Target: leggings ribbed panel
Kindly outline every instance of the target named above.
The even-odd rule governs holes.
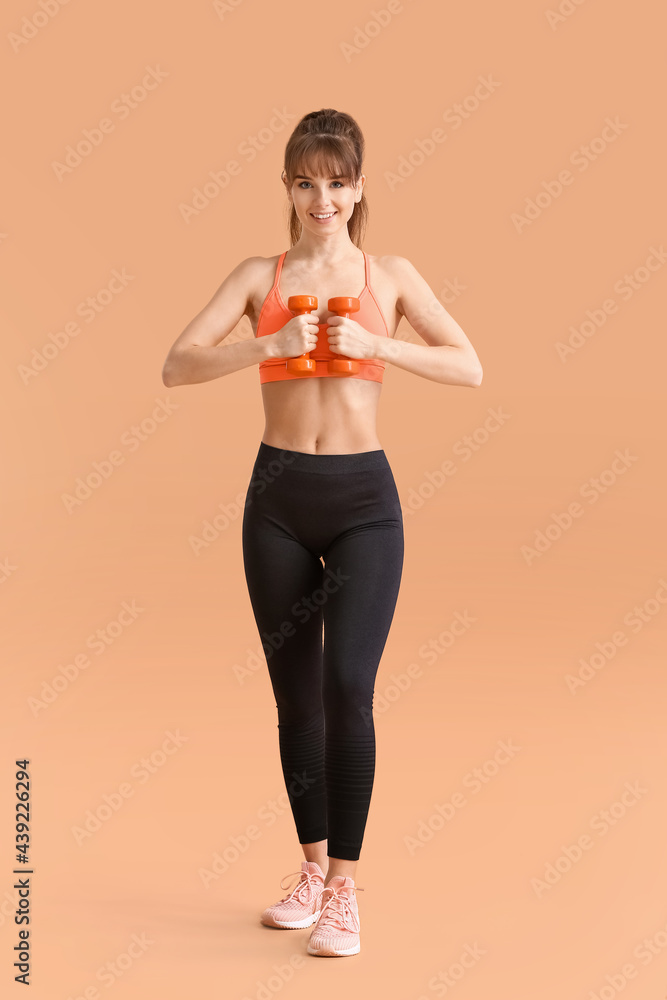
[[[362,845],[375,774],[376,742],[372,710],[375,679],[394,614],[402,574],[404,550],[403,520],[396,484],[384,449],[351,454],[317,455],[282,449],[261,442],[246,495],[242,529],[243,560],[250,600],[264,650],[276,704],[279,751],[285,783],[300,844],[328,840],[328,856],[357,861]]]

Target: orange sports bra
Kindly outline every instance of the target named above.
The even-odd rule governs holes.
[[[256,337],[273,334],[283,327],[295,314],[287,307],[280,293],[279,281],[286,250],[279,257],[273,285],[263,304],[258,319]],[[379,336],[389,336],[387,325],[381,308],[370,286],[370,271],[368,255],[364,253],[365,271],[365,286],[359,297],[360,309],[353,314],[353,319],[370,332]],[[319,338],[317,347],[309,352],[309,357],[316,361],[316,370],[307,377],[324,377],[328,376],[327,363],[331,359],[343,357],[329,350],[326,335],[327,323],[319,323]],[[260,383],[304,378],[286,369],[286,358],[269,358],[259,364]],[[360,369],[357,374],[344,376],[348,378],[355,378],[382,382],[385,364],[381,359],[358,359]]]

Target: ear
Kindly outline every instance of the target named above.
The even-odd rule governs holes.
[[[356,186],[355,202],[360,202],[363,193],[363,189],[365,184],[366,179],[366,175],[361,174]]]

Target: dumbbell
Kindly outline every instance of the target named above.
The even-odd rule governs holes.
[[[360,309],[360,302],[358,298],[352,297],[336,297],[328,299],[328,307],[329,311],[349,319],[351,313],[356,312]],[[328,361],[328,374],[334,376],[343,376],[356,374],[360,371],[360,366],[358,361],[341,356]]]
[[[352,297],[334,297],[328,300],[329,312],[349,318],[351,313],[356,312],[360,309],[360,302],[358,298]],[[332,376],[347,376],[358,373],[360,368],[358,361],[340,356],[327,362],[328,374]],[[308,352],[298,357],[287,359],[286,364],[287,370],[299,376],[307,376],[314,373],[317,365]],[[298,295],[288,297],[288,308],[297,315],[305,314],[318,307],[318,300],[316,296]]]
[[[295,358],[287,359],[286,364],[287,370],[296,375],[305,376],[315,373],[316,369],[316,362],[309,357],[309,352]],[[316,296],[300,295],[293,295],[288,298],[288,309],[299,315],[308,313],[312,310],[317,310],[318,306],[318,300]]]

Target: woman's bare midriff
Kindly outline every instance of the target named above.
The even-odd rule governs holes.
[[[382,384],[369,379],[338,377],[305,378],[263,383],[261,387],[265,416],[265,426],[261,441],[271,446],[314,454],[347,454],[382,449],[377,433],[377,416]],[[371,257],[373,291],[387,320],[390,336],[394,336],[400,317],[396,307],[396,294],[390,279],[383,272],[375,257]],[[261,306],[273,283],[277,258],[267,259],[266,271],[257,294],[250,317],[254,336]],[[323,277],[315,276],[307,294],[317,294],[320,302],[327,302],[329,297],[339,293]],[[350,267],[347,277],[339,274],[337,283],[360,289],[363,285],[363,257],[359,265]],[[280,283],[282,299],[294,293],[289,286],[290,279],[284,265]],[[320,322],[326,322],[329,310],[319,307]]]
[[[262,441],[275,447],[316,454],[340,454],[380,449],[382,446],[377,436],[376,423],[381,384],[370,380],[341,377],[304,377],[303,379],[264,383],[261,387],[266,421]]]

